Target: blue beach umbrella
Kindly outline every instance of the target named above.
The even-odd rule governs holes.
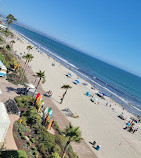
[[[71,73],[67,74],[71,77],[72,77],[72,74]]]
[[[104,93],[101,93],[105,96],[108,96]]]
[[[78,85],[80,82],[81,81],[75,80]]]
[[[86,92],[86,96],[90,96],[90,92]]]

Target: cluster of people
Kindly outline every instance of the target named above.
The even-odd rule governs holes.
[[[49,97],[53,96],[52,95],[52,91],[50,90],[46,92],[46,95]]]
[[[127,123],[125,128],[124,129],[129,131],[130,132],[134,133],[139,130],[138,129],[138,128],[133,127],[135,126],[135,124],[133,120],[132,121],[128,121],[128,123]]]

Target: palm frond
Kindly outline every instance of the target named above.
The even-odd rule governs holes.
[[[66,89],[73,88],[69,85],[64,85],[60,88]]]

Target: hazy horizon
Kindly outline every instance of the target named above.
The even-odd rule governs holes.
[[[62,42],[91,56],[99,59],[105,62],[120,68],[131,73],[141,77],[141,69],[140,71],[141,63],[140,61],[141,57],[141,49],[140,45],[141,41],[141,20],[140,22],[141,14],[141,1],[135,3],[131,0],[125,1],[120,0],[117,2],[109,0],[98,1],[92,0],[94,1],[88,0],[87,2],[84,0],[74,0],[67,2],[64,0],[56,1],[52,2],[48,0],[44,1],[43,0],[39,1],[28,0],[22,1],[17,0],[13,1],[8,0],[6,1],[0,1],[0,10],[1,14],[8,15],[9,13],[13,14],[18,21],[27,26],[29,26],[33,29],[43,33],[52,38]],[[22,9],[26,7],[26,11]]]

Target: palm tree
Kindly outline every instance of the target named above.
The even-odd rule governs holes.
[[[13,40],[10,42],[13,48],[13,44],[16,42]]]
[[[32,54],[28,53],[21,58],[26,59],[26,63],[25,61],[26,65],[28,65],[29,62],[32,61],[32,60],[34,57]]]
[[[6,45],[5,47],[9,52],[11,50],[11,46],[10,45]]]
[[[7,23],[9,28],[10,24],[14,21],[17,21],[17,19],[11,14],[10,14],[6,17],[6,21]]]
[[[70,143],[74,141],[74,142],[79,143],[80,143],[83,138],[81,136],[81,130],[80,132],[79,127],[73,127],[71,123],[70,122],[68,127],[67,125],[66,128],[64,132],[63,133],[65,136],[66,138],[67,136],[68,140],[66,144],[61,158],[64,158],[65,154]]]
[[[42,83],[45,83],[46,79],[45,75],[45,71],[41,72],[43,71],[39,70],[40,71],[35,73],[37,74],[33,76],[39,78],[39,80],[37,84],[36,88],[33,94],[33,97],[36,92],[41,81],[42,79]]]
[[[28,53],[33,47],[30,45],[28,45],[26,49],[28,50]]]
[[[61,99],[61,100],[60,104],[62,104],[63,101],[68,89],[73,88],[69,85],[64,85],[60,88],[66,89],[66,90]]]
[[[21,84],[23,81],[25,72],[28,65],[31,60],[32,62],[32,60],[34,57],[32,54],[28,53],[22,57],[25,59],[26,59],[23,72],[21,76],[20,81],[22,78]]]

